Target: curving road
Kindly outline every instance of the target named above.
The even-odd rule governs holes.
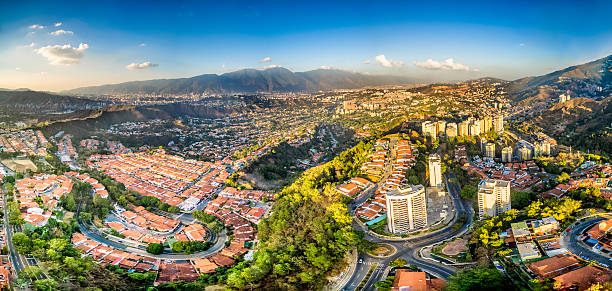
[[[133,253],[143,256],[161,259],[178,260],[185,260],[201,258],[210,256],[220,251],[225,247],[225,243],[227,240],[227,236],[225,228],[218,236],[217,235],[215,244],[207,250],[191,254],[168,253],[164,253],[157,255],[151,254],[142,249],[124,245],[115,241],[106,238],[99,233],[99,231],[93,231],[79,220],[79,226],[82,233],[89,238],[100,243],[110,246],[114,248]]]
[[[604,255],[595,251],[580,241],[580,236],[587,230],[601,221],[607,219],[600,216],[594,216],[576,222],[563,232],[560,239],[560,244],[570,252],[583,258],[587,258],[592,261],[596,261],[601,264],[610,265],[612,264],[611,259]]]
[[[429,234],[399,241],[397,240],[383,239],[373,236],[366,232],[366,238],[373,242],[390,244],[396,248],[397,252],[392,256],[385,258],[379,258],[370,256],[366,254],[360,254],[359,258],[364,263],[358,263],[356,269],[348,283],[344,286],[343,290],[356,290],[367,274],[372,264],[378,264],[362,290],[375,290],[374,283],[385,280],[386,268],[391,261],[400,258],[404,259],[410,264],[415,265],[425,272],[440,278],[447,279],[457,271],[454,268],[437,262],[420,258],[417,252],[422,248],[429,245],[461,235],[467,232],[472,222],[473,212],[470,201],[464,201],[459,197],[460,189],[456,183],[449,182],[449,177],[445,177],[446,179],[448,191],[452,197],[457,215],[452,224]],[[465,217],[465,222],[460,227],[456,227],[460,217]],[[455,177],[451,172],[450,178]],[[359,228],[363,227],[356,223]]]

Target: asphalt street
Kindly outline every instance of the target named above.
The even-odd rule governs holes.
[[[584,232],[594,225],[605,219],[604,217],[597,216],[584,219],[576,222],[569,227],[569,231],[564,231],[561,237],[561,245],[567,249],[570,252],[581,257],[607,265],[612,265],[611,259],[606,256],[595,251],[591,248],[580,242],[580,238]]]
[[[369,271],[372,264],[379,263],[362,290],[375,290],[374,283],[384,280],[385,270],[389,263],[394,260],[400,258],[405,260],[410,264],[415,265],[422,270],[436,277],[447,279],[457,271],[454,268],[437,262],[422,259],[418,256],[418,252],[421,248],[462,234],[467,231],[472,222],[473,215],[470,202],[465,202],[459,197],[460,189],[456,183],[452,183],[448,180],[455,177],[451,174],[446,179],[448,191],[452,197],[454,206],[457,213],[458,217],[454,222],[444,228],[426,235],[421,236],[400,241],[396,240],[383,239],[366,234],[367,239],[374,242],[390,244],[396,248],[397,252],[393,255],[389,257],[383,258],[374,257],[367,254],[360,253],[359,258],[364,263],[358,263],[356,269],[348,283],[344,286],[343,290],[356,290]],[[460,222],[458,218],[464,216],[466,221],[458,228],[454,225]],[[361,227],[360,225],[355,223],[356,227]]]

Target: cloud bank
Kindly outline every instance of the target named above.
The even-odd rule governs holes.
[[[400,61],[396,61],[386,57],[385,55],[379,55],[375,57],[376,62],[378,62],[381,66],[386,67],[402,67],[404,66],[404,62]]]
[[[468,71],[470,70],[469,66],[463,64],[457,63],[452,59],[454,58],[450,58],[443,61],[437,61],[430,59],[425,60],[427,61],[421,62],[415,62],[415,66],[430,70],[440,70],[463,71]]]
[[[38,54],[43,56],[53,65],[67,65],[76,64],[80,62],[84,55],[83,52],[89,48],[87,44],[82,43],[77,47],[73,47],[67,44],[65,45],[61,45],[47,46],[34,50]]]
[[[266,57],[258,62],[262,63],[271,62],[271,58],[269,57]]]
[[[50,32],[50,34],[55,36],[64,35],[72,35],[74,34],[73,31],[68,31],[61,29],[57,30],[53,32]]]
[[[272,65],[267,65],[262,68],[264,69],[277,68],[281,67],[280,65],[276,65],[270,64]]]
[[[139,64],[137,63],[132,63],[126,66],[125,68],[131,70],[139,69],[143,69],[155,67],[158,67],[158,64],[154,64],[150,62],[147,61]]]

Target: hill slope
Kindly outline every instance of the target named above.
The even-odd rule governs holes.
[[[511,82],[509,86],[511,97],[514,101],[526,104],[549,101],[556,98],[561,94],[569,94],[572,98],[577,97],[587,97],[596,99],[608,96],[612,93],[612,55],[591,62],[566,68],[542,76],[522,78]]]
[[[77,114],[82,111],[103,107],[109,105],[103,102],[88,99],[57,95],[41,92],[26,90],[0,90],[0,123],[6,127],[14,127],[18,123],[23,122],[28,124],[51,120],[58,118],[65,118],[62,116]]]
[[[117,84],[78,88],[66,91],[65,93],[90,95],[97,94],[128,94],[132,93],[159,94],[199,94],[203,93],[210,94],[247,93],[264,92],[293,92],[357,88],[368,86],[403,84],[413,83],[410,79],[401,77],[368,75],[338,70],[316,70],[304,72],[293,72],[284,68],[270,68],[265,70],[245,69],[220,75],[212,74],[201,75],[189,78],[152,80],[128,82]]]

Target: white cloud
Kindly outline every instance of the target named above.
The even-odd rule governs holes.
[[[366,60],[362,63],[366,64],[370,64],[372,62],[370,60]]]
[[[262,63],[271,62],[271,58],[269,57],[266,57],[258,62]]]
[[[222,64],[221,67],[224,68],[225,68],[225,64]]]
[[[476,72],[480,72],[480,70],[478,69],[473,69],[472,71]]]
[[[263,69],[278,68],[282,66],[278,65],[274,65],[270,64],[272,65],[267,65],[263,67]]]
[[[76,64],[80,62],[84,55],[83,52],[89,48],[87,44],[82,43],[77,47],[73,47],[67,44],[62,46],[62,45],[47,46],[34,50],[37,53],[47,58],[51,65],[65,65]]]
[[[158,66],[158,64],[154,64],[149,61],[138,64],[139,63],[132,63],[126,66],[125,67],[125,68],[130,70],[139,69],[144,69]]]
[[[430,59],[428,59],[424,62],[415,62],[415,66],[431,70],[443,70],[464,71],[468,71],[471,69],[467,66],[459,63],[455,63],[453,59],[449,58],[441,62]]]
[[[68,31],[61,29],[55,31],[54,32],[50,32],[51,35],[57,36],[66,34],[67,35],[72,35],[74,34],[73,31]]]
[[[28,27],[31,29],[43,29],[46,27],[38,24],[35,24]]]
[[[336,69],[336,68],[332,66],[328,66],[324,65],[322,66],[320,66],[319,69],[328,70],[332,70]]]
[[[379,55],[375,57],[375,59],[381,66],[386,67],[402,67],[404,66],[404,62],[400,61],[396,61],[386,57],[385,55]]]
[[[525,43],[520,43],[519,46],[524,47],[525,45]]]
[[[15,70],[20,71],[23,69],[20,67],[16,67]]]
[[[144,47],[147,45],[144,43],[140,43],[139,45],[140,47]]]
[[[33,42],[30,43],[30,44],[18,46],[18,48],[30,48],[34,47],[35,43]]]
[[[56,27],[60,27],[62,24],[62,22],[58,22],[53,25]]]

